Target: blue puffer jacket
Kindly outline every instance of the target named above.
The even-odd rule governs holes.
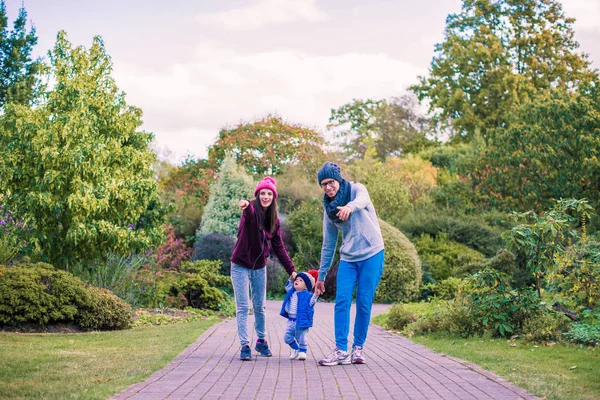
[[[297,293],[298,299],[298,307],[296,317],[296,327],[299,329],[303,329],[313,327],[314,307],[310,307],[310,302],[312,295],[308,290],[304,290]],[[286,310],[285,311],[286,306],[289,302],[292,295],[296,290],[292,287],[287,293],[284,299],[280,314],[281,315],[286,318],[290,318]]]

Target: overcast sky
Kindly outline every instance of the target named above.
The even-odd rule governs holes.
[[[155,134],[155,148],[164,156],[177,163],[187,154],[203,158],[221,128],[276,113],[289,122],[298,123],[324,132],[331,110],[356,98],[384,98],[400,95],[422,74],[426,74],[433,55],[434,44],[442,41],[447,14],[460,12],[460,0],[183,0],[25,0],[24,5],[40,39],[35,53],[44,56],[53,45],[58,31],[65,30],[73,44],[90,47],[94,35],[101,35],[114,64],[114,77],[120,89],[126,92],[129,103],[141,108],[144,113],[144,129]],[[595,68],[600,68],[600,0],[563,0],[566,15],[577,18],[575,29],[581,51],[589,54]],[[6,0],[7,10],[12,23],[23,0]]]

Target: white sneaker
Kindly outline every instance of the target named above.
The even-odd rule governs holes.
[[[364,351],[363,350],[362,346],[355,346],[352,348],[351,359],[352,364],[364,364],[367,362],[366,361],[362,353]]]
[[[298,356],[298,360],[306,360],[307,356],[306,352],[299,352]]]
[[[299,350],[293,350],[292,348],[292,352],[289,357],[290,360],[296,360],[294,359],[298,358],[299,354]]]
[[[346,365],[351,364],[351,357],[350,353],[340,350],[336,347],[326,358],[320,360],[319,363],[320,365],[325,366]]]

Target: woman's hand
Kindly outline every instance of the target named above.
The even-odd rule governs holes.
[[[238,204],[238,205],[242,211],[249,206],[249,201],[247,200],[240,200]]]
[[[325,288],[324,281],[318,280],[315,285],[315,289],[314,290],[315,294],[319,296],[325,292]]]
[[[352,211],[352,209],[348,206],[343,206],[341,207],[337,207],[339,211],[338,210],[337,216],[340,220],[345,221],[348,219]]]

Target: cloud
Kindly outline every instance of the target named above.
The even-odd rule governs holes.
[[[197,50],[196,61],[186,64],[174,64],[164,70],[142,69],[133,65],[115,62],[115,78],[119,87],[127,93],[128,102],[144,110],[144,129],[155,133],[157,147],[167,147],[173,151],[175,162],[188,153],[205,158],[208,146],[214,142],[220,128],[263,117],[270,113],[276,113],[287,121],[324,131],[332,108],[338,107],[356,98],[384,98],[402,94],[408,85],[415,83],[417,75],[427,72],[412,65],[394,58],[385,53],[351,53],[327,56],[319,56],[292,49],[250,54],[242,54],[214,43],[204,42]]]
[[[274,25],[299,21],[316,22],[325,21],[329,19],[328,15],[317,7],[316,0],[259,0],[246,7],[208,14],[201,14],[195,17],[196,21],[214,28],[220,28],[232,30],[257,29],[267,25]]]
[[[575,26],[576,30],[588,31],[591,32],[600,31],[600,1],[596,0],[563,0],[562,2],[565,13],[567,17],[572,17],[576,18]]]

